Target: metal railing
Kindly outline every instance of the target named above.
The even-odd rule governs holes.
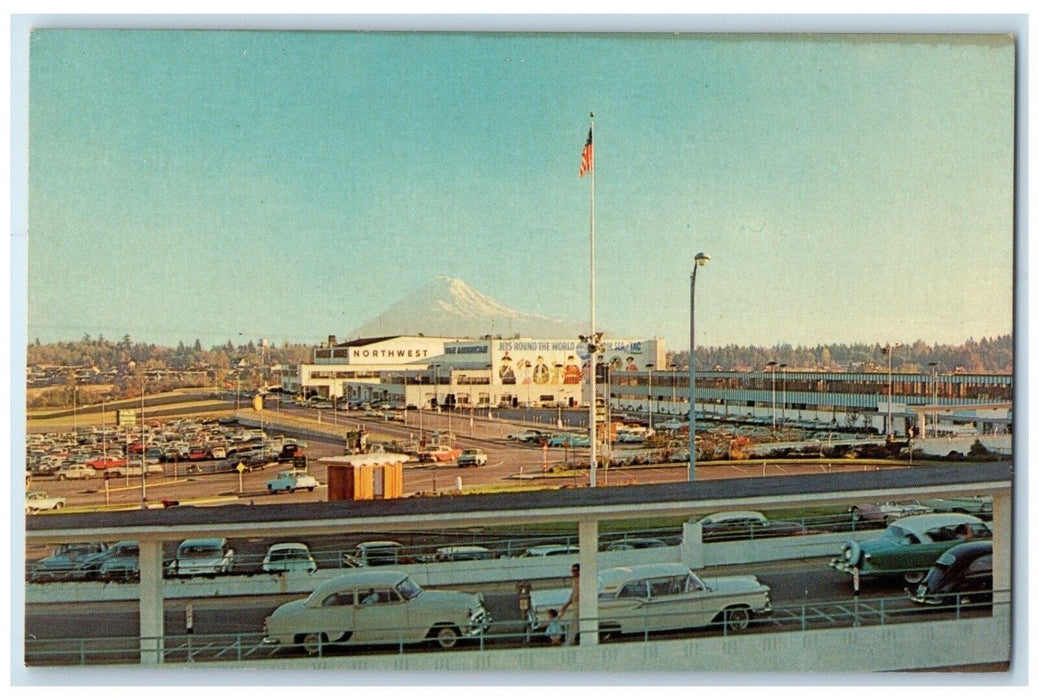
[[[524,619],[494,621],[488,631],[472,637],[460,637],[454,649],[440,649],[431,637],[426,643],[405,643],[406,630],[384,630],[383,641],[396,637],[396,642],[348,647],[320,637],[305,643],[276,646],[263,643],[264,634],[255,632],[239,633],[168,635],[159,638],[121,637],[41,639],[32,637],[25,641],[25,663],[29,666],[82,666],[141,663],[142,657],[154,656],[169,664],[231,662],[288,657],[314,657],[337,656],[347,653],[395,655],[441,651],[461,652],[546,645],[550,643],[543,630],[532,629]],[[729,617],[731,611],[724,611],[709,628],[692,630],[660,630],[654,620],[674,615],[651,616],[645,613],[628,618],[641,620],[641,630],[620,635],[608,634],[608,643],[637,643],[706,635],[723,636],[901,624],[919,622],[952,621],[991,616],[995,607],[1009,608],[1010,602],[977,601],[978,593],[948,594],[941,603],[930,605],[913,604],[906,596],[861,599],[855,598],[774,606],[772,614],[752,618],[747,629],[731,629]],[[599,617],[605,632],[621,620],[614,614],[611,618]],[[995,591],[996,601],[1010,601],[1009,591]]]

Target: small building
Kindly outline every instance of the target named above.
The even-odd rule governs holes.
[[[407,455],[395,453],[377,453],[336,456],[323,458],[319,461],[327,465],[328,501],[356,500],[371,500],[397,498],[403,497],[403,465],[408,459]]]

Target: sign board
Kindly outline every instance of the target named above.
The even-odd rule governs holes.
[[[116,426],[135,426],[138,424],[137,411],[130,409],[117,409],[116,414]]]

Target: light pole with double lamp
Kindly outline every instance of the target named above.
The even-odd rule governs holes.
[[[696,448],[695,443],[695,327],[695,285],[697,268],[703,266],[710,260],[710,256],[700,251],[694,258],[694,263],[690,277],[690,338],[689,361],[689,458],[688,481],[695,481]]]

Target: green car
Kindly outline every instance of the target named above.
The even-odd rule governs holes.
[[[992,532],[988,525],[977,517],[959,513],[931,513],[902,518],[893,522],[878,538],[860,542],[850,541],[845,544],[840,555],[831,560],[829,566],[853,576],[857,593],[859,576],[873,576],[894,575],[902,576],[906,582],[914,584],[921,581],[935,561],[947,550],[963,542],[973,540],[991,540]]]

